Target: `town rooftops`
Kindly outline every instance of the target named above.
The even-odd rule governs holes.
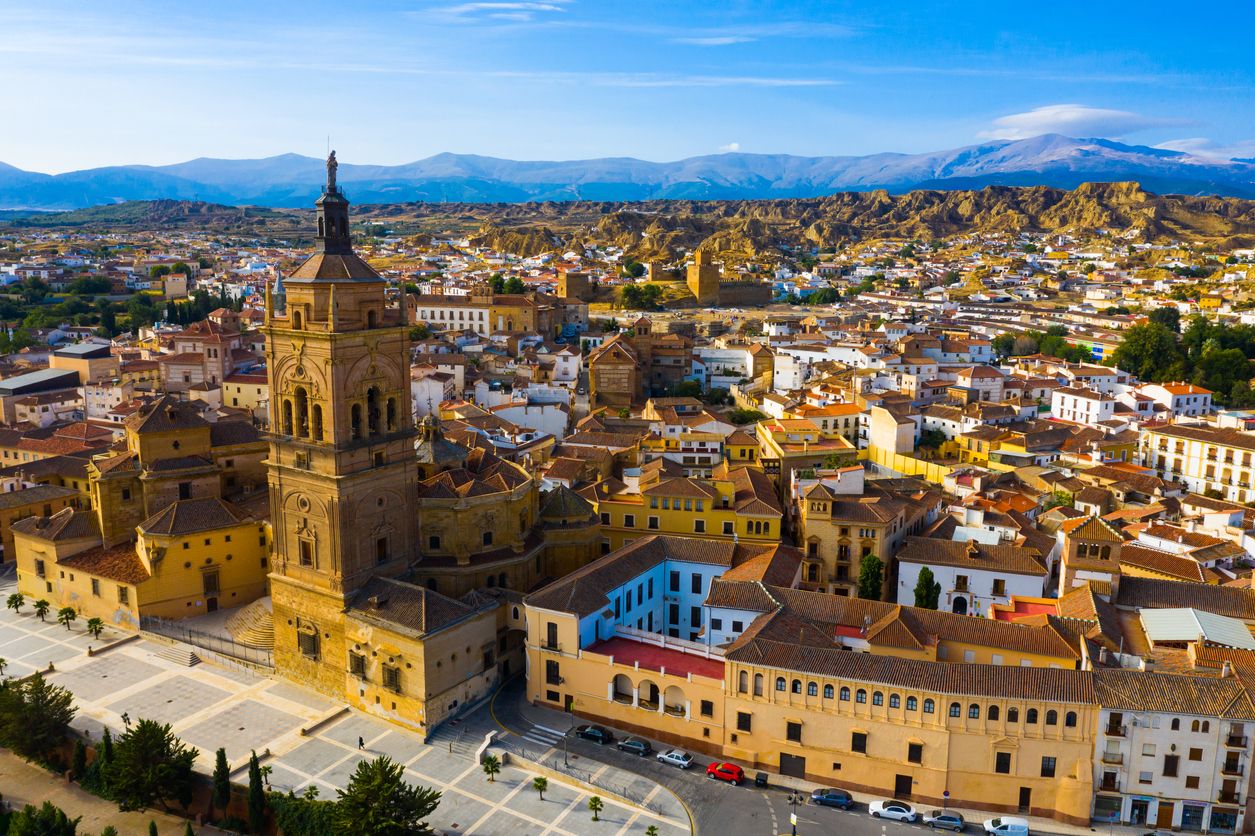
[[[49,368],[31,372],[0,380],[0,397],[31,394],[59,389],[75,387],[79,384],[78,373],[72,370],[56,369]]]

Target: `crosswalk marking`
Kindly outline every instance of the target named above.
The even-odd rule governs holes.
[[[557,730],[541,725],[537,724],[530,727],[523,735],[524,739],[547,748],[557,746],[563,739],[566,735],[561,731]]]

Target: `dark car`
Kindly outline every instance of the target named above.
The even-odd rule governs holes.
[[[647,741],[637,738],[627,738],[615,744],[619,750],[643,757],[652,753],[653,749],[651,744]]]
[[[966,826],[964,818],[960,814],[946,810],[933,810],[924,815],[922,822],[932,828],[950,830],[956,832],[963,832]]]
[[[836,807],[846,811],[854,807],[854,801],[851,795],[844,790],[832,788],[820,788],[812,791],[811,802],[816,805]]]
[[[610,731],[601,726],[593,725],[584,725],[577,728],[575,732],[578,737],[589,740],[603,745],[614,741],[614,738]]]

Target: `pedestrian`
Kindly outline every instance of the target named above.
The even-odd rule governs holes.
[[[358,741],[358,746],[359,750],[365,749],[364,741],[363,737],[359,736]]]

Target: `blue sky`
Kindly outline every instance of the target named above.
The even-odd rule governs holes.
[[[1077,2],[698,2],[646,0],[374,0],[87,2],[0,0],[0,161],[31,170],[54,172],[108,164],[177,162],[199,156],[258,157],[292,151],[321,157],[328,136],[345,162],[397,164],[448,151],[532,160],[624,156],[666,160],[730,150],[811,155],[927,151],[1048,132],[1107,137],[1215,156],[1255,156],[1255,55],[1249,46],[1255,3]]]

